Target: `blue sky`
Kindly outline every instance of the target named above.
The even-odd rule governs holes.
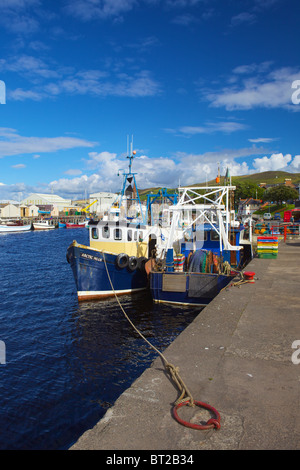
[[[215,178],[219,164],[222,172],[229,166],[232,176],[272,170],[300,172],[299,124],[300,120],[300,33],[300,6],[298,0],[6,0],[0,0],[0,102],[0,199],[22,199],[31,192],[52,192],[70,198],[78,198],[96,191],[118,191],[122,183],[117,170],[126,168],[127,135],[133,135],[133,145],[137,153],[133,168],[137,173],[138,184],[142,188],[157,186],[173,187],[203,182]],[[5,86],[5,104],[3,98],[3,82]]]

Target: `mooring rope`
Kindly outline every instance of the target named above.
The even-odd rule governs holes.
[[[102,252],[104,262],[106,271],[112,290],[119,305],[125,317],[138,334],[151,348],[155,350],[162,360],[165,368],[181,392],[180,397],[175,402],[173,413],[175,419],[181,424],[187,427],[200,430],[219,429],[221,427],[220,423],[221,417],[217,410],[208,404],[194,400],[189,390],[179,374],[179,368],[169,363],[165,356],[150,342],[145,337],[136,327],[126,313],[115,291],[108,269],[104,252]],[[215,418],[210,418],[205,425],[200,425],[185,421],[178,416],[178,409],[184,405],[193,406],[191,407],[198,406],[211,411],[215,416]]]
[[[170,374],[174,382],[175,382],[181,393],[180,397],[176,401],[175,403],[178,404],[184,401],[189,401],[190,406],[194,406],[194,400],[190,392],[182,379],[179,374],[179,368],[168,362],[165,356],[150,342],[145,337],[138,329],[131,320],[128,316],[121,303],[115,291],[108,269],[104,252],[102,252],[104,262],[106,271],[112,290],[117,301],[124,315],[127,320],[138,334],[161,358],[166,369]]]

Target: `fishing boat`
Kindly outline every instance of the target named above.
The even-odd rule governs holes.
[[[66,223],[66,227],[67,229],[78,228],[84,228],[86,227],[86,223],[84,222],[82,223]]]
[[[3,223],[0,224],[0,233],[19,232],[21,232],[30,231],[32,228],[31,224],[28,224],[24,225],[23,222],[19,222],[17,221],[16,223],[12,222],[8,222],[7,224]]]
[[[48,220],[39,220],[38,222],[34,222],[33,225],[34,230],[45,230],[54,229],[56,228],[52,221]]]
[[[131,148],[127,153],[129,161],[129,168],[127,172],[123,171],[123,183],[122,190],[108,213],[99,221],[90,221],[88,226],[89,232],[90,246],[85,246],[74,241],[67,249],[67,260],[71,266],[76,284],[78,301],[109,297],[115,295],[130,294],[141,291],[147,288],[148,279],[146,271],[146,267],[149,259],[159,253],[170,228],[169,220],[164,224],[162,214],[156,213],[160,219],[158,224],[149,214],[149,206],[142,206],[136,182],[135,175],[132,171],[132,162],[136,153],[132,148],[131,142]],[[151,214],[155,214],[155,210],[151,209]]]
[[[238,272],[252,257],[252,240],[245,236],[245,227],[235,220],[234,211],[230,210],[229,204],[234,186],[203,187],[179,188],[180,196],[177,204],[168,208],[173,215],[169,239],[167,239],[163,257],[157,258],[150,272],[150,289],[154,301],[177,304],[199,306],[205,306],[224,288],[231,282]],[[174,240],[173,233],[178,226],[183,228],[183,235],[181,239]]]
[[[58,223],[58,228],[66,228],[66,223],[64,223],[60,221]]]

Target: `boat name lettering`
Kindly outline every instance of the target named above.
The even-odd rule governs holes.
[[[81,255],[80,255],[82,258],[89,259],[102,262],[103,260],[100,258],[96,256],[91,255],[86,253],[81,253]]]

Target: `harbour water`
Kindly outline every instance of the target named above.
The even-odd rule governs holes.
[[[0,363],[0,449],[68,449],[83,432],[94,425],[125,389],[150,365],[156,354],[139,336],[125,318],[115,299],[78,303],[73,275],[66,259],[66,249],[74,239],[83,244],[88,244],[88,229],[57,229],[50,231],[34,231],[23,233],[0,234],[1,269],[0,274],[1,301],[0,306],[0,339],[5,345],[5,363]],[[150,295],[121,297],[122,305],[137,328],[161,351],[199,314],[200,308],[178,308],[153,304]]]

